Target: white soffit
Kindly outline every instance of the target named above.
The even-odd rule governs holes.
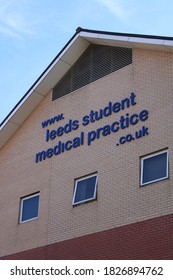
[[[129,36],[113,35],[98,33],[99,34],[84,32],[84,31],[80,33],[80,36],[83,37],[93,44],[100,44],[114,46],[132,48],[138,48],[150,50],[161,51],[173,52],[173,40],[167,40],[163,38],[154,38],[154,35],[153,38],[141,37],[132,36],[134,35]]]
[[[0,133],[0,150],[2,147],[7,141],[15,132],[20,126],[23,122],[31,113],[35,108],[41,101],[41,100],[45,97],[35,92],[34,93],[27,98],[27,99],[22,102],[19,107],[16,107],[12,113],[12,116],[8,116],[10,117],[4,122],[2,130]]]
[[[8,140],[15,132],[17,130],[18,126],[11,122],[8,122],[3,128],[3,129],[0,133],[0,150]]]
[[[13,115],[12,119],[8,120],[18,126],[20,126],[25,118],[27,118],[30,114],[41,101],[41,100],[45,97],[36,92],[32,92],[34,93],[32,94],[23,102],[22,106],[21,106],[15,110]]]

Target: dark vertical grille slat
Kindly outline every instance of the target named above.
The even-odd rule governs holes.
[[[71,71],[68,71],[55,87],[53,90],[53,96],[52,100],[54,100],[63,96],[69,93],[70,91],[71,93]]]
[[[90,74],[91,56],[91,50],[92,49],[88,48],[87,49],[82,56],[83,57],[80,57],[71,69],[72,75],[72,90],[70,91],[73,91],[82,87],[90,83]]]
[[[55,100],[63,96],[84,86],[109,74],[122,68],[132,63],[132,49],[127,48],[115,47],[100,45],[90,45],[84,52],[76,62],[64,76],[57,84],[53,89],[52,100]]]
[[[116,71],[132,63],[132,51],[131,49],[121,48],[116,48],[112,49],[113,54],[112,55],[112,69],[111,73],[112,72]]]
[[[91,82],[96,80],[107,75],[111,73],[111,47],[105,46],[98,47],[98,45],[93,45],[92,48],[92,69]]]

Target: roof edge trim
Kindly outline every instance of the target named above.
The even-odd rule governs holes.
[[[34,90],[35,87],[39,82],[44,77],[46,73],[52,66],[55,62],[61,55],[64,51],[70,44],[74,39],[77,35],[78,36],[79,31],[76,31],[75,33],[65,45],[61,50],[51,62],[41,74],[37,79],[27,91],[17,103],[12,109],[9,113],[0,124],[0,128],[7,122],[9,121],[10,117],[16,110],[19,105],[23,104],[23,103],[30,95]]]
[[[144,38],[147,39],[156,39],[167,40],[171,40],[172,42],[173,38],[173,37],[166,36],[150,35],[139,34],[127,33],[116,32],[106,31],[92,30],[79,27],[76,29],[76,33],[79,33],[83,31],[84,32],[96,34],[104,34],[117,36],[128,37]]]

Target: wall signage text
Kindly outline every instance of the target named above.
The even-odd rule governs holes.
[[[55,140],[58,141],[54,146],[42,151],[37,153],[35,157],[35,162],[37,163],[42,161],[55,155],[55,156],[70,150],[81,146],[86,143],[89,147],[94,141],[112,134],[115,134],[137,124],[142,123],[142,124],[149,118],[149,113],[147,109],[144,109],[138,112],[132,114],[128,113],[123,114],[123,111],[137,104],[136,99],[136,95],[132,92],[129,97],[125,98],[118,102],[113,103],[109,102],[105,107],[98,110],[91,110],[88,115],[82,116],[81,120],[74,119],[76,120],[70,119],[63,125],[58,125],[57,129],[51,129],[51,125],[54,124],[54,125],[65,119],[64,114],[62,113],[41,123],[42,128],[46,129],[45,134],[45,141],[50,142]],[[76,131],[81,127],[86,127],[93,123],[95,123],[114,114],[116,117],[114,121],[90,131],[86,132],[81,132],[74,138],[69,137],[69,140],[63,141],[60,139],[65,135],[69,134],[74,131]],[[118,146],[134,140],[140,138],[149,134],[148,127],[142,125],[141,129],[132,134],[128,134],[125,136],[121,136],[116,144]]]

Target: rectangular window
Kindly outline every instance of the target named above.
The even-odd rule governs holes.
[[[73,203],[71,204],[75,205],[83,203],[96,199],[97,187],[98,176],[95,174],[96,175],[92,175],[78,179],[75,182],[75,188],[74,190]]]
[[[165,151],[158,152],[148,156],[143,157],[141,160],[141,186],[151,183],[168,178],[168,150],[163,150]]]
[[[33,220],[38,218],[39,204],[39,193],[35,193],[37,194],[34,194],[21,198],[20,213],[20,223],[22,223]]]

